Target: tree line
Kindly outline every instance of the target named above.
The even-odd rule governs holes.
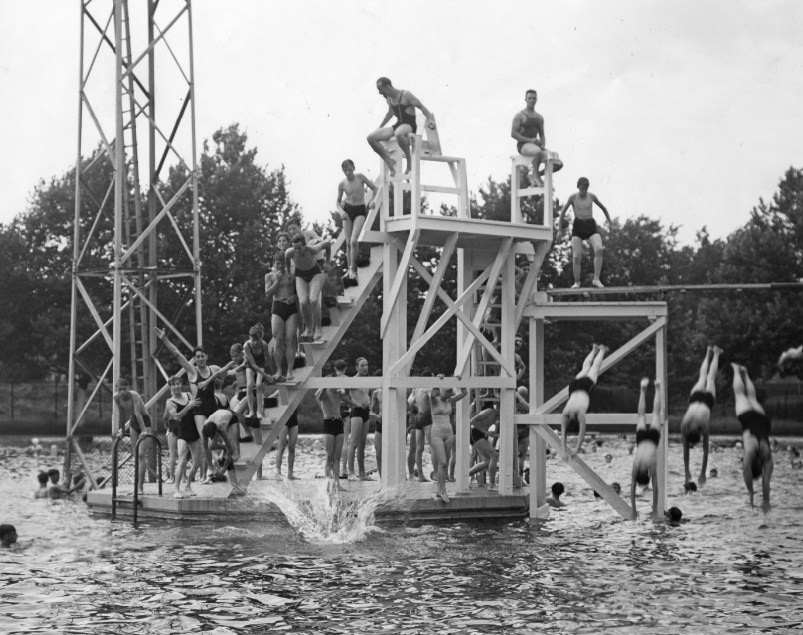
[[[262,281],[272,262],[276,236],[291,216],[304,216],[292,197],[283,166],[273,169],[259,163],[256,150],[236,123],[216,131],[204,144],[199,164],[200,247],[202,268],[203,339],[212,360],[227,360],[230,343],[247,339],[248,328],[256,322],[271,323]],[[614,217],[610,227],[600,224],[606,249],[603,277],[607,286],[679,285],[800,281],[803,268],[803,169],[788,168],[770,202],[759,198],[746,223],[725,238],[712,238],[705,227],[698,229],[694,245],[680,245],[677,227],[643,215],[625,219]],[[6,299],[0,317],[0,381],[34,381],[54,372],[65,373],[68,366],[75,169],[35,185],[27,209],[0,228],[0,297]],[[643,299],[666,300],[669,309],[668,346],[669,383],[674,395],[686,395],[696,376],[706,345],[714,342],[725,350],[725,357],[746,364],[754,377],[771,378],[780,351],[803,342],[803,304],[799,291],[730,291],[658,294]],[[595,340],[615,347],[630,338],[638,326],[622,322],[584,323],[580,329],[576,323],[559,323],[547,327],[546,384],[548,391],[566,384]],[[382,368],[382,351],[378,325],[382,310],[382,290],[379,284],[335,353],[350,360],[365,355],[372,368]],[[470,199],[472,217],[502,220],[510,217],[510,182],[488,179]],[[556,240],[542,266],[538,288],[565,287],[572,285],[569,241]],[[453,325],[417,356],[413,372],[428,368],[449,372],[455,359]],[[647,348],[637,351],[606,374],[606,385],[634,386],[641,374],[653,372],[653,352]],[[190,341],[195,339],[193,319],[181,287],[166,285],[160,298]],[[113,231],[110,221],[101,220],[94,229],[100,246],[85,259],[108,269]],[[427,287],[422,279],[411,271],[408,286],[408,329],[413,329]],[[183,246],[165,235],[158,248],[159,264],[178,262]],[[168,198],[186,177],[186,166],[174,166],[163,185]],[[191,223],[191,196],[179,198],[173,211],[178,223]],[[101,192],[111,179],[111,167],[100,161],[90,177]],[[522,210],[527,219],[544,218],[541,198],[526,200]],[[422,246],[416,257],[432,269],[438,262],[438,249]],[[337,271],[345,270],[340,253],[326,293],[338,293]],[[456,289],[456,262],[452,262],[443,286],[448,293]],[[314,227],[318,232],[336,234],[340,229],[331,222]],[[87,201],[87,214],[81,217],[87,231],[94,220]],[[582,271],[591,271],[590,253],[586,249]],[[431,321],[446,308],[437,302]],[[454,210],[443,207],[430,213],[454,214]],[[91,293],[110,293],[98,285]],[[719,374],[725,389],[727,372]]]

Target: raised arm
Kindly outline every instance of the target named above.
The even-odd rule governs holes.
[[[167,339],[165,331],[156,327],[154,329],[157,338],[163,342],[166,348],[174,357],[185,371],[189,381],[193,381],[197,375],[197,369],[190,361],[183,356],[174,344]]]

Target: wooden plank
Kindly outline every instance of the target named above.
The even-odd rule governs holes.
[[[635,427],[638,422],[638,417],[637,413],[588,413],[586,416],[587,425],[598,425],[602,426],[611,425],[632,425],[635,433]],[[557,413],[548,413],[546,414],[534,412],[526,414],[522,413],[514,415],[515,424],[543,424],[557,426],[561,425],[561,414]]]
[[[525,316],[552,321],[588,321],[633,319],[644,318],[649,319],[665,317],[667,313],[667,306],[665,302],[592,302],[584,303],[549,302],[545,303],[528,304],[525,308],[523,313]]]
[[[403,283],[406,279],[410,260],[417,243],[419,233],[416,229],[408,239],[400,261],[398,269],[391,288],[391,295],[384,300],[384,308],[381,320],[380,331],[380,337],[384,338],[386,334],[390,312],[388,309],[393,307],[401,300],[406,304],[406,299],[400,299],[399,292]]]
[[[677,292],[740,291],[782,290],[791,291],[798,291],[803,290],[803,282],[779,282],[775,283],[733,283],[711,284],[663,285],[606,287],[602,288],[592,287],[582,287],[578,289],[565,288],[546,290],[549,295],[557,297],[585,295],[598,296],[624,294],[643,294]]]

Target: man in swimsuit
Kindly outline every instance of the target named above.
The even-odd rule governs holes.
[[[429,446],[431,433],[432,419],[430,396],[430,391],[425,388],[415,388],[408,399],[408,403],[415,415],[415,464],[417,471],[419,482],[428,482],[423,469],[423,454],[425,443]],[[433,376],[432,371],[425,371],[422,376]],[[411,452],[413,449],[413,445],[411,441]],[[415,474],[410,474],[411,480]]]
[[[324,440],[326,451],[325,475],[333,481],[332,486],[338,491],[342,489],[339,483],[338,460],[342,453],[344,429],[343,422],[340,416],[341,393],[338,389],[330,388],[321,388],[316,391],[315,396],[320,403],[324,418],[323,423]],[[343,362],[343,367],[346,368],[344,360],[338,360]]]
[[[657,479],[657,449],[660,442],[662,418],[660,382],[657,378],[654,383],[655,391],[652,422],[648,428],[646,421],[646,391],[650,381],[644,377],[640,383],[640,394],[638,408],[638,420],[636,434],[636,441],[631,478],[631,504],[633,521],[637,518],[635,499],[636,484],[644,486],[649,485],[651,479],[653,484],[653,498],[652,516],[655,521],[660,518],[658,511],[659,499],[659,489]]]
[[[722,352],[721,348],[709,346],[701,366],[698,379],[692,389],[689,399],[689,405],[681,423],[681,429],[685,475],[685,484],[688,490],[692,481],[689,465],[690,448],[694,447],[702,437],[703,445],[703,458],[699,481],[700,486],[705,485],[709,448],[709,423],[716,393],[716,379],[718,368],[719,357]]]
[[[326,275],[318,263],[316,256],[330,248],[330,241],[323,241],[313,246],[307,245],[305,238],[300,234],[295,234],[291,240],[292,247],[285,252],[285,264],[288,271],[293,263],[295,279],[296,291],[305,329],[298,340],[309,342],[322,339],[321,312],[321,294]]]
[[[572,262],[574,282],[572,288],[580,288],[582,252],[583,241],[588,241],[594,253],[594,274],[592,285],[600,288],[604,287],[600,280],[604,249],[601,237],[598,231],[596,222],[593,217],[593,204],[597,205],[603,211],[610,228],[611,220],[608,210],[593,193],[588,192],[589,181],[586,177],[582,177],[577,182],[578,192],[571,194],[563,206],[560,214],[559,225],[561,237],[565,229],[564,216],[568,208],[572,205],[575,219],[573,224],[571,237],[572,255]]]
[[[351,406],[350,429],[348,448],[348,474],[354,474],[354,461],[356,452],[358,474],[359,480],[367,480],[365,468],[365,450],[367,439],[371,400],[368,388],[354,388],[348,390],[343,399]],[[359,377],[367,377],[369,368],[366,358],[361,357],[356,360],[355,368]]]
[[[287,477],[290,480],[295,480],[294,471],[295,454],[298,435],[298,418],[296,409],[289,417],[279,436],[278,445],[275,461],[277,479],[282,479],[281,466],[285,449],[288,451],[288,459],[287,466],[288,470]]]
[[[537,101],[537,91],[530,89],[525,93],[525,109],[516,114],[512,123],[511,136],[517,143],[517,150],[522,156],[533,157],[533,170],[530,184],[534,187],[543,187],[544,183],[541,177],[544,173],[540,166],[548,159],[548,150],[546,149],[543,116],[535,111],[535,105]]]
[[[484,470],[475,465],[470,472],[470,475],[476,474],[479,487],[485,487],[484,471],[488,473],[488,488],[496,488],[496,474],[499,455],[493,444],[494,440],[498,436],[499,422],[499,414],[498,405],[492,401],[482,401],[478,399],[472,406],[472,410],[476,413],[470,420],[470,441],[473,451],[477,453],[479,461],[478,465],[484,465]],[[490,430],[494,426],[494,431]]]
[[[593,389],[597,381],[601,365],[608,348],[594,343],[591,353],[585,359],[581,370],[569,384],[569,396],[562,414],[561,432],[563,452],[570,456],[576,455],[583,443],[586,425],[586,416],[590,402],[590,393]],[[567,435],[575,432],[578,436],[576,446],[571,449],[567,443]]]
[[[374,207],[374,198],[377,192],[377,186],[361,173],[355,173],[355,166],[352,160],[346,158],[341,166],[346,178],[339,183],[337,197],[336,206],[343,221],[343,229],[345,236],[347,255],[348,271],[346,277],[356,282],[358,265],[359,249],[358,239],[366,219],[367,209]],[[366,186],[372,192],[368,201],[365,201],[365,190]]]
[[[744,366],[732,363],[734,375],[733,382],[736,415],[742,427],[744,453],[743,460],[743,476],[749,495],[751,507],[754,507],[754,497],[753,480],[762,478],[762,490],[763,496],[762,509],[764,513],[770,512],[770,481],[774,468],[774,464],[769,437],[771,430],[771,422],[758,399],[755,387]]]
[[[409,136],[417,131],[415,108],[420,109],[426,119],[426,126],[432,130],[436,127],[430,111],[409,91],[395,88],[387,77],[380,77],[376,83],[377,91],[386,99],[388,110],[378,129],[368,135],[367,140],[372,149],[380,156],[389,168],[390,178],[395,176],[395,162],[385,147],[382,142],[389,141],[394,136],[406,158],[407,164],[405,174],[409,174],[411,170],[410,142]],[[398,121],[391,127],[385,127],[394,115]]]
[[[294,378],[294,366],[297,344],[296,339],[297,333],[298,309],[295,280],[293,275],[286,269],[285,260],[282,253],[275,253],[273,260],[273,269],[265,277],[265,293],[268,300],[272,300],[271,317],[271,329],[273,337],[273,353],[276,370],[274,380],[279,381],[283,380],[282,371],[282,364],[286,362],[287,369],[285,379],[291,382]]]
[[[152,434],[151,419],[148,413],[143,399],[137,392],[130,390],[128,380],[121,377],[117,383],[117,390],[112,398],[119,414],[118,422],[122,423],[121,432],[126,426],[130,432],[131,448],[133,452],[136,447],[140,434],[145,433]],[[147,450],[154,447],[152,439],[146,439],[139,446],[139,467],[135,486],[143,494]]]

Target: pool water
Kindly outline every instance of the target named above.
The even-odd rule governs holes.
[[[767,517],[749,508],[740,469],[740,450],[722,445],[708,463],[720,473],[699,492],[684,497],[680,445],[670,446],[670,504],[682,508],[685,522],[676,526],[646,520],[652,494],[642,494],[637,501],[642,520],[623,521],[566,466],[550,460],[547,479],[565,483],[567,509],[536,522],[372,528],[369,513],[351,515],[352,526],[310,531],[304,524],[303,506],[325,505],[286,498],[300,510],[295,526],[145,523],[134,529],[130,522],[91,519],[81,500],[33,500],[37,471],[59,465],[59,459],[27,456],[0,439],[0,520],[15,524],[21,539],[18,548],[0,550],[0,632],[7,633],[414,633],[678,633],[803,633],[803,474],[785,450],[776,450],[772,513]],[[583,458],[608,481],[619,481],[628,493],[631,459],[626,441],[606,436],[600,450]],[[324,461],[319,439],[300,438],[296,474],[312,479]],[[700,451],[692,452],[693,469],[699,470]],[[265,471],[273,472],[273,456],[266,458]]]

